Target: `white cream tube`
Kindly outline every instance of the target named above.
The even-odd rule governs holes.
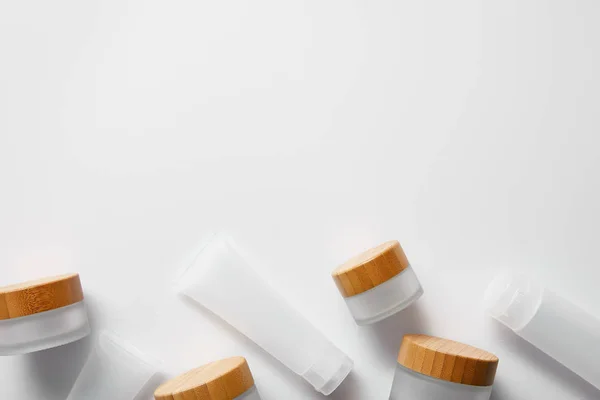
[[[503,275],[497,277],[490,285],[486,294],[486,304],[490,314],[522,337],[595,386],[600,389],[600,367],[598,363],[600,356],[600,320],[564,298],[548,290],[534,280],[522,275]]]
[[[147,400],[153,398],[152,393],[159,384],[162,377],[157,362],[151,359],[129,344],[109,333],[102,332],[84,367],[80,373],[67,399],[68,400]]]
[[[283,296],[261,278],[236,251],[228,238],[221,234],[217,234],[208,241],[189,268],[184,272],[178,281],[178,291],[210,310],[260,346],[294,372],[304,378],[318,391],[326,395],[332,393],[347,376],[353,366],[353,361],[333,344],[295,309],[286,300]]]

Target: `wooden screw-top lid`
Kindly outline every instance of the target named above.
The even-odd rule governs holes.
[[[175,378],[165,383],[155,390],[154,396],[156,400],[231,400],[241,395],[254,385],[254,381],[250,369],[244,357],[232,357],[208,364],[190,371]]]
[[[333,271],[332,276],[339,290],[343,297],[349,297],[362,293],[375,287],[394,277],[404,270],[409,266],[408,260],[399,242],[394,240],[382,244],[364,252],[354,257]]]
[[[407,368],[424,375],[451,382],[475,386],[489,386],[493,384],[499,360],[495,355],[483,350],[461,343],[445,339],[423,335],[406,335],[403,339],[398,357],[398,363]]]
[[[82,301],[84,297],[80,279],[78,274],[68,274],[59,276],[50,277],[8,286],[0,287],[0,320],[16,318],[35,314],[67,306]]]

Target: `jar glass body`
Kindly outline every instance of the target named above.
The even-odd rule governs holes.
[[[11,355],[24,354],[47,349],[73,342],[86,336],[91,333],[84,301],[76,303],[63,307],[22,317],[0,320],[0,355]]]
[[[492,392],[492,386],[475,386],[456,383],[430,377],[413,371],[398,364],[396,370],[389,400],[403,400],[407,399],[416,400],[489,400]]]
[[[394,277],[371,289],[353,296],[345,298],[346,303],[353,317],[358,325],[365,325],[374,323],[382,320],[402,310],[410,305],[418,299],[423,294],[423,290],[417,277],[412,267],[408,266],[407,268]]]

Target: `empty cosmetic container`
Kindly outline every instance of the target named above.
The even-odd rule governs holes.
[[[445,339],[423,335],[407,335],[403,338],[398,358],[398,362],[389,400],[489,400],[492,392],[492,388],[498,364],[498,358],[490,353],[465,344]]]
[[[346,377],[354,366],[352,360],[339,349],[308,321],[273,287],[266,282],[236,251],[229,238],[222,234],[213,236],[199,252],[194,262],[189,266],[178,280],[177,290],[197,303],[210,310],[260,346],[292,371],[301,376],[318,391],[326,395],[332,393]]]
[[[187,372],[161,385],[154,393],[155,400],[171,400],[175,399],[196,400],[262,400],[254,382],[253,377],[247,362],[244,357],[232,357],[211,363]]]
[[[356,256],[334,270],[332,276],[352,315],[358,325],[372,324],[388,317],[404,309],[421,297],[423,290],[417,277],[398,241],[389,241]]]
[[[0,355],[12,355],[23,354],[48,349],[76,341],[88,335],[90,330],[79,274],[69,274],[36,280],[0,288]]]
[[[159,362],[146,355],[129,343],[109,332],[101,332],[96,345],[90,354],[69,395],[66,400],[146,400],[151,397],[154,390],[163,378]]]
[[[600,320],[570,301],[546,288],[542,284],[527,276],[520,274],[504,274],[495,278],[487,289],[485,301],[489,313],[496,319],[511,329],[517,334],[595,386],[600,389],[600,367],[598,363],[600,356]]]

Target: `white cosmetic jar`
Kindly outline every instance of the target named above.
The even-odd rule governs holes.
[[[172,379],[158,387],[154,393],[155,400],[189,399],[216,400],[261,400],[260,394],[256,388],[252,374],[245,358],[241,357],[232,357],[210,363],[185,373]]]
[[[491,395],[499,358],[489,352],[461,343],[445,339],[423,335],[406,335],[403,339],[398,357],[398,362],[389,399],[394,400],[489,400]]]
[[[389,241],[356,256],[334,270],[332,276],[352,315],[358,325],[366,325],[380,321],[404,309],[421,297],[423,290],[420,283],[403,250],[398,241]]]
[[[13,355],[24,354],[56,347],[79,340],[89,334],[90,330],[79,274],[66,274],[13,285],[0,288],[0,355]]]

